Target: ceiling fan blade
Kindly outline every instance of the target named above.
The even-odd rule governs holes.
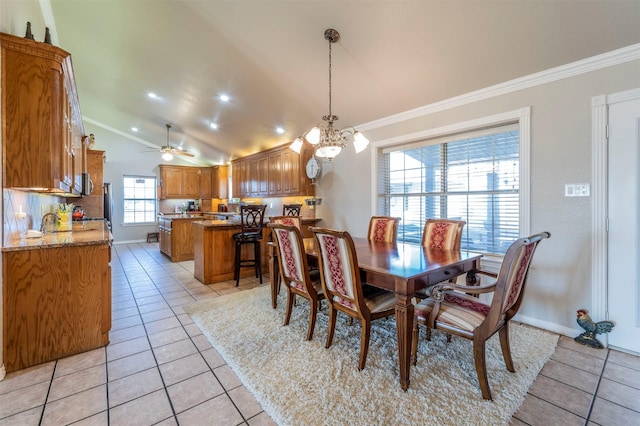
[[[185,151],[175,149],[173,152],[173,153],[177,155],[181,155],[185,156],[194,157],[194,154],[189,153]]]

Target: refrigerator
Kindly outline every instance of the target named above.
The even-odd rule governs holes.
[[[104,183],[103,188],[104,204],[103,202],[104,209],[104,213],[103,215],[110,230],[112,229],[113,211],[112,183]]]

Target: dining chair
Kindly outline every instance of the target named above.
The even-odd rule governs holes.
[[[447,219],[428,219],[425,223],[422,239],[422,245],[433,249],[456,250],[460,249],[463,230],[466,221]]]
[[[288,216],[275,216],[269,217],[269,224],[279,224],[289,226],[294,226],[301,230],[301,220],[300,216]],[[279,268],[275,268],[274,272],[275,279],[271,281],[277,286],[275,290],[272,294],[279,294],[281,282],[280,276],[280,272]],[[275,238],[273,229],[272,228],[271,239],[276,246],[276,248],[274,251],[275,256],[279,258],[279,255],[277,247],[277,239]],[[274,308],[277,307],[277,301],[272,295],[272,305]]]
[[[300,216],[300,213],[302,205],[300,204],[284,204],[283,207],[283,211],[282,215],[285,216]]]
[[[368,351],[371,329],[371,322],[376,319],[388,317],[394,315],[396,298],[394,293],[379,289],[361,282],[359,266],[353,239],[348,232],[312,227],[311,229],[316,239],[321,281],[325,296],[329,303],[329,323],[325,348],[331,347],[335,330],[337,313],[342,312],[352,318],[359,319],[362,325],[360,351],[358,370],[364,370]]]
[[[311,340],[313,335],[319,303],[324,298],[320,277],[317,273],[314,278],[310,275],[308,263],[301,232],[296,226],[270,222],[268,225],[275,236],[274,240],[277,244],[279,272],[287,290],[287,304],[284,325],[289,324],[296,295],[307,299],[310,304],[309,325],[306,340]]]
[[[397,217],[381,216],[371,216],[367,234],[370,241],[390,242],[395,244],[397,237],[398,224],[401,218]]]
[[[432,288],[430,297],[417,303],[414,308],[414,321],[412,347],[412,361],[416,366],[419,331],[419,325],[424,325],[427,329],[427,341],[430,338],[429,330],[438,329],[473,341],[473,352],[476,371],[483,398],[488,400],[492,399],[486,370],[485,351],[485,342],[496,333],[499,333],[502,354],[508,371],[515,372],[509,346],[509,321],[517,313],[522,301],[532,259],[537,246],[542,239],[551,237],[549,232],[543,232],[515,240],[507,250],[498,274],[478,270],[476,273],[496,278],[495,282],[485,285],[476,286],[460,285],[448,282],[439,283]],[[491,301],[486,303],[469,294],[493,293]]]
[[[240,205],[241,228],[241,232],[231,235],[235,243],[234,278],[236,282],[236,288],[239,284],[240,272],[241,267],[254,267],[256,275],[262,285],[261,250],[261,243],[263,234],[264,214],[266,209],[266,205]],[[254,257],[251,259],[243,259],[242,254],[242,248],[246,245],[253,245]]]
[[[449,219],[428,219],[425,223],[422,238],[422,245],[427,248],[435,250],[460,250],[463,229],[466,223],[465,221]],[[416,290],[414,294],[416,298],[423,299],[429,296],[429,292],[432,286],[422,289]],[[451,283],[456,279],[450,279]]]

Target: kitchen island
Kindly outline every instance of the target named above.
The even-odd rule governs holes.
[[[233,279],[234,275],[235,246],[232,235],[241,231],[241,224],[234,220],[207,220],[193,222],[194,234],[194,277],[204,284],[210,284]],[[268,270],[268,256],[266,245],[272,232],[266,225],[263,230],[263,236],[261,250],[263,270]],[[314,226],[322,219],[310,218],[302,218],[303,232],[310,226]],[[254,268],[243,268],[240,272],[241,277],[251,276],[255,274]],[[242,252],[244,257],[249,258],[253,255],[250,247],[246,247],[247,253]]]
[[[3,263],[3,346],[4,362],[7,373],[104,346],[109,343],[109,331],[111,327],[111,244],[114,239],[104,221],[75,221],[71,231],[49,233],[39,238],[16,238],[8,240],[2,249]]]

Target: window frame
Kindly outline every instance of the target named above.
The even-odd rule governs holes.
[[[158,195],[157,184],[158,180],[157,176],[128,175],[123,175],[122,181],[123,185],[123,211],[122,209],[123,217],[123,226],[140,226],[156,224],[157,223],[158,205]],[[153,215],[154,219],[153,221],[137,222],[127,222],[125,208],[127,201],[153,201],[154,209]],[[125,179],[154,179],[154,198],[127,198],[126,195]]]
[[[421,141],[427,139],[446,138],[457,133],[477,131],[489,127],[496,127],[511,124],[517,124],[520,133],[519,162],[520,187],[519,194],[519,236],[529,235],[530,231],[530,142],[531,107],[525,107],[520,109],[445,126],[429,129],[423,131],[401,135],[391,138],[372,142],[371,157],[371,209],[372,215],[378,214],[378,190],[379,186],[378,175],[378,164],[383,151],[389,148]],[[498,266],[503,256],[496,255],[485,255],[482,260],[483,264]]]

